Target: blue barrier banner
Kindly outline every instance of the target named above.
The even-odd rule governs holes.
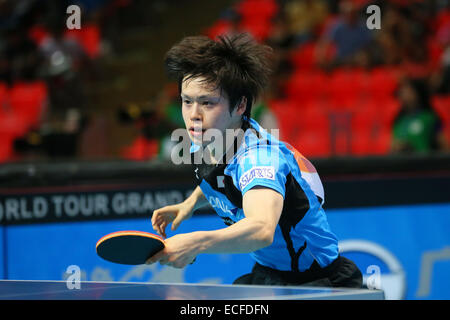
[[[384,291],[387,299],[450,299],[450,229],[450,204],[419,205],[328,210],[328,218],[332,229],[340,240],[339,246],[342,254],[353,260],[359,267],[364,275],[364,279],[368,286],[381,287]]]
[[[5,249],[5,235],[4,226],[0,225],[0,262],[1,260],[0,267],[0,275],[2,279],[5,279],[6,277],[5,271],[5,267],[8,261]]]
[[[450,299],[450,293],[450,218],[450,204],[397,206],[353,209],[328,209],[327,213],[330,225],[340,240],[340,249],[342,254],[354,260],[364,274],[364,280],[368,287],[380,287],[385,290],[387,299]],[[145,218],[18,225],[3,227],[3,233],[7,229],[7,236],[2,236],[3,244],[7,258],[5,271],[0,265],[0,271],[6,273],[3,278],[12,279],[45,280],[64,280],[71,274],[72,266],[78,267],[81,273],[81,280],[102,281],[171,282],[206,283],[231,283],[240,275],[250,272],[253,262],[248,254],[199,255],[195,263],[183,269],[176,269],[156,264],[152,265],[130,266],[114,264],[103,260],[96,255],[95,244],[105,234],[121,230],[136,230],[153,232],[149,217]],[[176,233],[216,229],[225,227],[221,219],[212,214],[195,216],[189,220],[182,223]],[[168,236],[175,234],[168,231]]]
[[[111,263],[98,257],[95,250],[96,242],[104,235],[113,232],[123,230],[136,230],[154,232],[149,218],[145,219],[123,219],[117,220],[89,222],[56,223],[9,226],[7,243],[8,253],[8,279],[53,280],[59,280],[66,279],[70,272],[66,272],[69,266],[78,266],[81,272],[81,280],[100,281],[117,281],[199,283],[232,283],[238,276],[250,272],[253,262],[248,254],[222,254],[218,255],[208,254],[199,256],[194,264],[190,265],[183,269],[177,269],[157,264],[150,265],[130,266]],[[216,229],[226,227],[217,215],[201,215],[184,222],[176,232],[182,233],[200,230]],[[169,237],[175,233],[167,231]]]

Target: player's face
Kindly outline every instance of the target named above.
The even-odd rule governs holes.
[[[241,106],[235,108],[230,114],[229,104],[229,100],[222,91],[214,86],[204,82],[202,78],[194,78],[183,81],[181,90],[182,108],[182,113],[186,128],[193,143],[200,145],[205,145],[202,138],[207,129],[218,129],[225,135],[225,129],[236,129],[241,127],[241,117],[246,108]]]

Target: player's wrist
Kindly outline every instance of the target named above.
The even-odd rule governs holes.
[[[192,246],[195,257],[196,256],[203,253],[207,252],[208,248],[209,248],[208,243],[209,243],[208,238],[208,232],[204,231],[197,231],[192,233]]]
[[[197,199],[198,198],[190,196],[192,197],[189,197],[185,200],[184,200],[182,204],[183,204],[188,212],[190,212],[194,210],[197,202]]]

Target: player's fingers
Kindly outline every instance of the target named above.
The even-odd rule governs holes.
[[[146,260],[146,264],[152,264],[163,259],[165,254],[164,250],[161,250]]]
[[[162,221],[164,222],[158,223],[157,223],[153,226],[156,232],[160,235],[164,237],[165,237],[165,234],[166,222]]]
[[[175,218],[172,223],[172,230],[176,230],[181,223],[182,221],[186,220],[189,216],[189,212],[188,212],[185,210],[180,210]]]
[[[172,221],[177,215],[177,210],[173,208],[175,207],[173,206],[168,206],[156,210],[153,212],[151,220],[152,225],[157,225],[162,223],[162,221]]]
[[[152,214],[152,218],[151,219],[153,225],[157,220],[161,218],[161,213],[162,211],[160,210],[164,208],[159,208],[161,209],[154,210]]]
[[[160,217],[155,217],[157,218],[152,219],[152,225],[153,229],[159,233],[159,234],[163,233],[163,230],[161,229],[166,228],[162,225],[164,224],[167,224],[166,220]]]
[[[172,223],[171,229],[172,231],[176,230],[183,220],[181,217],[182,216],[178,216]]]
[[[166,234],[165,232],[167,224],[167,223],[165,220],[162,224],[161,222],[160,229],[160,235],[164,237],[165,238],[166,238]]]

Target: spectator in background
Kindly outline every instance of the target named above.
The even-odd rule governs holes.
[[[365,20],[361,19],[359,8],[351,1],[345,0],[340,2],[339,7],[339,16],[335,23],[331,24],[329,28],[325,30],[324,34],[320,40],[318,51],[318,59],[321,64],[335,66],[353,64],[357,53],[366,48],[372,40],[372,34],[366,25]],[[327,62],[326,59],[326,55],[331,45],[335,45],[336,51],[333,61]]]
[[[67,128],[70,132],[78,131],[78,126],[74,125],[73,119],[80,119],[86,104],[86,100],[83,81],[81,74],[81,69],[89,63],[89,59],[81,46],[73,39],[64,37],[65,26],[57,24],[50,29],[50,35],[39,45],[39,51],[44,61],[41,67],[41,76],[45,79],[49,89],[50,107],[50,112],[52,125],[62,124],[62,128]]]
[[[447,146],[442,130],[441,121],[430,105],[429,97],[426,82],[418,80],[405,79],[400,83],[398,91],[398,98],[401,104],[401,108],[399,113],[394,120],[392,131],[393,140],[392,143],[392,153],[401,153],[428,152],[436,150],[445,150]]]
[[[296,44],[300,44],[305,41],[310,40],[315,34],[318,28],[324,21],[327,17],[328,13],[328,8],[326,3],[321,0],[288,0],[284,6],[284,11],[289,32],[294,35]]]
[[[409,38],[407,28],[408,30],[408,21],[402,16],[397,8],[387,4],[383,9],[382,22],[382,28],[374,34],[375,46],[372,48],[373,58],[377,64],[390,65],[398,65],[402,60],[403,55],[402,44],[405,38]]]

